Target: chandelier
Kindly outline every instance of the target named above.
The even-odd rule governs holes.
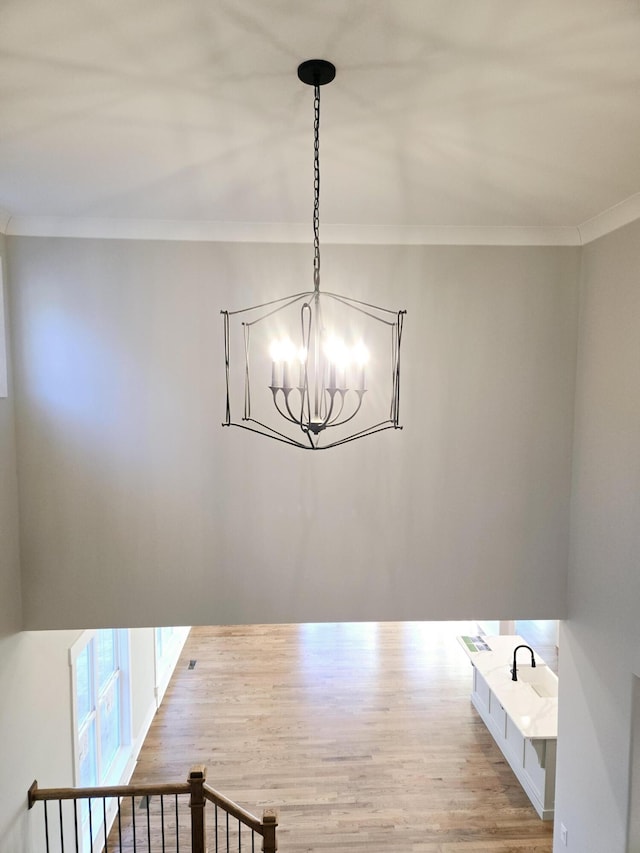
[[[234,311],[223,311],[226,388],[226,417],[223,426],[236,426],[303,449],[327,449],[388,429],[399,429],[400,371],[400,350],[405,310],[394,311],[346,296],[320,290],[319,194],[320,188],[319,134],[320,120],[320,88],[335,78],[336,69],[331,62],[313,59],[298,66],[298,79],[314,88],[314,136],[313,289]],[[231,413],[242,406],[241,421],[235,421]]]

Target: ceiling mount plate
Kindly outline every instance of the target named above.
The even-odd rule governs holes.
[[[311,59],[300,64],[298,68],[298,76],[301,81],[308,85],[314,86],[321,86],[329,83],[336,77],[336,68],[331,62],[320,59]]]

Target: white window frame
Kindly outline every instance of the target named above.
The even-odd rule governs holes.
[[[154,628],[154,641],[155,695],[156,707],[159,708],[182,650],[190,631],[190,626],[182,626],[178,627],[168,626],[173,628],[173,632],[169,641],[162,650],[161,655],[159,638],[162,628]]]
[[[130,678],[129,629],[114,629],[116,634],[117,671],[110,678],[101,695],[113,688],[114,679],[119,679],[120,705],[120,745],[106,772],[102,769],[100,751],[100,705],[96,677],[95,652],[91,657],[91,688],[93,707],[87,725],[95,721],[96,742],[97,786],[127,784],[132,774],[134,762],[131,729],[131,689]],[[80,787],[80,723],[77,706],[77,662],[79,657],[97,637],[100,629],[84,631],[69,650],[69,660],[71,676],[71,685],[74,768],[74,784]],[[103,815],[101,801],[95,800],[92,809],[93,838],[96,849],[103,849]],[[117,812],[117,799],[107,801],[107,833]],[[84,830],[80,838],[81,850],[89,853],[88,839]]]

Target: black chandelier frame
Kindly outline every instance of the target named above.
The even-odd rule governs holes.
[[[319,136],[320,114],[320,87],[332,81],[336,72],[333,64],[324,60],[308,60],[298,67],[298,76],[301,81],[314,87],[314,127],[313,290],[287,296],[235,311],[223,311],[226,396],[225,426],[234,426],[307,450],[329,449],[389,429],[402,429],[399,420],[400,386],[400,353],[405,310],[394,311],[343,295],[320,290],[319,196],[320,192]],[[356,431],[325,442],[326,430],[348,424],[360,413],[365,395],[364,371],[358,388],[347,388],[345,371],[342,375],[342,384],[320,351],[324,334],[322,302],[365,316],[388,328],[390,344],[391,392],[388,418]],[[300,361],[298,381],[293,382],[290,369],[284,367],[281,380],[277,381],[274,367],[270,386],[274,408],[279,417],[296,429],[294,434],[283,433],[280,419],[277,428],[255,417],[252,410],[251,384],[251,333],[257,325],[300,302],[300,350],[305,355]],[[244,402],[241,422],[235,421],[232,416],[231,395],[231,318],[241,316],[244,356]]]

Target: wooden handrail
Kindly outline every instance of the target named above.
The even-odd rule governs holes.
[[[39,788],[36,780],[28,790],[28,806],[30,810],[37,801],[64,800],[97,798],[151,796],[158,795],[189,794],[191,790],[191,783],[168,783],[89,787]],[[218,805],[231,815],[258,833],[262,834],[262,821],[257,817],[205,783],[203,789],[205,799]]]
[[[150,797],[156,795],[169,795],[190,794],[190,805],[192,817],[192,848],[193,852],[206,850],[206,833],[204,821],[204,809],[207,800],[212,802],[253,831],[262,836],[264,853],[277,853],[276,829],[278,825],[276,810],[265,809],[261,820],[222,794],[206,784],[206,770],[204,766],[200,765],[192,768],[187,783],[136,784],[111,786],[49,788],[40,788],[35,780],[28,791],[28,808],[31,809],[37,801],[69,800],[111,798]]]
[[[211,802],[218,805],[231,815],[258,833],[262,835],[262,823],[259,818],[244,809],[205,783],[203,790],[205,798]]]
[[[191,787],[188,782],[182,783],[141,784],[112,786],[51,788],[39,788],[37,781],[34,781],[28,791],[28,806],[30,810],[37,801],[119,797],[129,797],[180,794],[190,794]]]

